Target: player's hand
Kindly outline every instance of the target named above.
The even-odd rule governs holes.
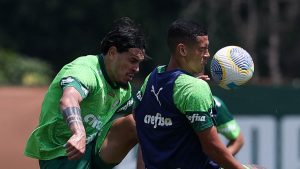
[[[84,154],[86,149],[86,137],[85,133],[81,133],[77,134],[73,134],[72,136],[67,142],[65,146],[67,150],[67,155],[69,160],[77,160],[81,158]]]
[[[208,75],[201,74],[203,75],[199,75],[198,78],[203,80],[207,81],[211,80],[210,79]]]

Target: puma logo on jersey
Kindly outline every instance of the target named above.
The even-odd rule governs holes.
[[[153,125],[153,128],[157,128],[157,126],[171,126],[172,124],[172,120],[171,118],[161,117],[163,116],[159,113],[155,113],[157,114],[154,116],[150,115],[146,115],[144,118],[144,122],[145,124],[149,124]]]
[[[140,91],[138,91],[136,95],[136,97],[140,102],[142,99],[142,92]]]
[[[160,89],[159,87],[159,89],[157,93],[156,94],[153,84],[151,87],[151,92],[155,95],[156,99],[160,105],[161,107],[161,103],[158,97],[159,94],[161,90],[163,90],[162,86]]]
[[[206,116],[201,116],[198,114],[194,114],[192,115],[188,116],[190,115],[186,115],[186,116],[191,123],[198,122],[204,122],[206,120]]]

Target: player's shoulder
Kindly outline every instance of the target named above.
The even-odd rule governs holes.
[[[84,55],[86,56],[81,56],[75,59],[72,63],[76,63],[79,64],[77,63],[84,64],[93,64],[98,63],[98,56],[96,55]]]
[[[185,96],[183,97],[188,98],[199,100],[209,100],[210,103],[212,100],[212,96],[210,88],[207,82],[201,79],[196,78],[192,76],[184,74],[181,74],[176,80],[174,86],[174,95],[175,95],[179,97]]]
[[[186,87],[187,89],[191,88],[189,89],[206,90],[210,90],[209,86],[207,82],[201,79],[199,79],[187,74],[182,74],[176,79],[175,84],[178,87]]]
[[[174,92],[173,96],[175,105],[177,105],[178,109],[184,112],[190,111],[209,112],[213,105],[214,104],[211,91],[209,86],[208,83],[203,80],[194,77],[186,74],[181,74],[176,80],[174,86],[173,92]]]
[[[162,66],[157,66],[152,72],[148,74],[144,80],[143,85],[145,88],[147,84],[150,77],[154,72],[154,70],[157,70],[157,73],[161,73],[165,72],[166,66],[164,65],[160,65]]]
[[[99,64],[98,57],[97,55],[88,55],[84,56],[81,56],[77,58],[71,62],[67,64],[63,67],[59,73],[60,74],[62,74],[62,76],[75,76],[76,78],[77,74],[79,76],[86,76],[90,74],[98,73]],[[90,76],[86,78],[90,78],[92,76]]]

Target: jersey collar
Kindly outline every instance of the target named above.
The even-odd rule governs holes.
[[[103,54],[99,54],[101,55],[98,55],[98,59],[100,64],[100,68],[104,77],[107,82],[113,89],[117,89],[121,87],[116,83],[112,81],[111,81],[105,68],[104,60],[103,56],[104,58]]]
[[[192,74],[182,69],[178,68],[168,71],[166,70],[168,65],[162,65],[164,66],[159,66],[157,67],[158,73],[171,72],[179,71],[183,72],[183,73],[188,75],[194,77]]]

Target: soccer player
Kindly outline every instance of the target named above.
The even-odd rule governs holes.
[[[234,118],[224,102],[219,98],[217,96],[213,96],[213,98],[215,102],[216,115],[215,115],[217,131],[221,134],[229,141],[227,145],[227,147],[231,154],[234,155],[240,150],[244,143],[244,137],[242,133],[241,132],[240,127]],[[211,80],[210,79],[210,77],[204,73],[204,69],[198,76],[198,78],[207,81]]]
[[[101,45],[101,54],[97,55],[89,55],[80,57],[63,67],[56,76],[48,89],[43,102],[38,127],[33,131],[28,140],[24,153],[27,156],[38,159],[40,168],[45,169],[87,169],[92,168],[107,169],[111,168],[120,162],[128,152],[137,142],[134,120],[131,114],[133,102],[130,83],[134,76],[139,70],[139,64],[145,59],[145,42],[144,35],[138,26],[129,17],[124,17],[115,21],[114,27],[106,35],[102,40]]]
[[[215,167],[210,164],[210,159],[216,162],[222,167],[226,169],[241,169],[245,168],[231,154],[218,137],[217,130],[214,124],[213,112],[214,102],[209,86],[204,80],[199,79],[195,76],[202,72],[207,61],[210,56],[208,49],[209,42],[207,31],[201,26],[194,22],[179,19],[173,22],[169,28],[167,40],[171,57],[168,65],[156,67],[153,71],[146,79],[140,90],[137,94],[137,98],[140,102],[136,107],[134,115],[136,122],[136,127],[146,169],[207,169]]]
[[[221,99],[216,96],[213,96],[216,106],[216,112],[217,110],[216,119],[216,125],[218,133],[222,134],[228,141],[227,148],[232,155],[236,155],[244,144],[244,137],[237,122],[233,117],[226,105]]]
[[[218,97],[213,95],[213,98],[215,102],[216,114],[215,118],[216,120],[216,124],[217,132],[225,137],[228,141],[227,148],[232,155],[236,155],[244,144],[244,137],[237,122],[233,117],[231,113],[224,102]],[[137,169],[145,169],[141,151],[140,147],[138,148],[137,159]],[[211,160],[211,165],[213,165],[218,166],[212,161]]]

